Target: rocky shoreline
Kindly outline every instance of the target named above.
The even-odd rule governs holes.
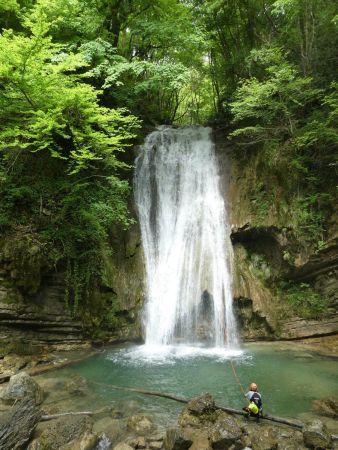
[[[165,426],[157,424],[155,418],[140,409],[136,401],[125,401],[117,407],[106,407],[91,411],[79,411],[78,399],[85,395],[88,387],[86,379],[79,376],[71,378],[63,387],[57,378],[44,380],[38,377],[38,382],[24,371],[12,376],[9,382],[0,387],[0,404],[2,412],[0,422],[0,449],[5,450],[23,449],[32,450],[129,450],[137,449],[160,450],[224,450],[240,450],[244,449],[261,450],[269,450],[338,449],[338,441],[334,431],[338,416],[338,399],[330,399],[317,403],[318,417],[313,417],[300,425],[296,423],[295,427],[269,423],[262,418],[258,423],[254,420],[235,416],[217,408],[211,394],[204,394],[200,397],[189,401],[180,414],[176,425]],[[68,401],[56,405],[45,400],[57,391],[61,398],[63,394]]]

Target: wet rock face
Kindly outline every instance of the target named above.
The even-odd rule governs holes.
[[[242,448],[242,444],[241,440],[242,436],[242,431],[234,417],[221,411],[218,414],[215,424],[210,428],[209,435],[209,440],[211,444],[213,449],[220,450],[231,448],[238,449]]]
[[[272,427],[267,427],[263,429],[260,428],[256,430],[252,437],[252,450],[277,450],[278,446],[278,442],[276,430]]]
[[[206,414],[214,412],[216,409],[215,402],[211,394],[207,393],[195,399],[190,400],[187,405],[187,409],[189,413],[194,415],[199,416],[202,414]]]
[[[242,337],[247,340],[268,339],[297,339],[333,335],[338,335],[338,274],[337,270],[338,258],[338,245],[333,243],[331,247],[318,253],[318,255],[310,255],[308,260],[297,263],[293,260],[283,261],[283,257],[290,258],[289,248],[292,244],[286,239],[284,230],[273,227],[248,227],[247,230],[234,231],[233,236],[235,268],[234,273],[234,307]],[[319,294],[326,302],[324,309],[318,318],[315,311],[308,311],[299,316],[300,312],[293,309],[292,305],[282,293],[277,293],[279,286],[286,282],[299,287],[302,283],[311,287],[312,292]],[[263,230],[266,235],[270,235],[270,239],[259,237]]]
[[[331,437],[328,433],[326,426],[319,420],[314,420],[311,424],[307,425],[303,430],[303,434],[305,445],[311,449],[327,449],[331,448]]]
[[[20,372],[20,373],[11,377],[7,387],[5,389],[1,394],[1,400],[8,404],[12,404],[18,400],[33,400],[37,405],[42,403],[43,399],[43,392],[41,388],[36,381],[25,372]]]
[[[336,206],[332,200],[331,206],[332,210],[326,221],[323,248],[315,248],[320,242],[316,243],[314,238],[310,243],[309,234],[299,230],[299,215],[295,216],[292,200],[295,193],[276,177],[262,172],[261,156],[260,152],[249,152],[243,156],[236,154],[222,132],[215,130],[216,151],[219,159],[220,175],[225,186],[231,225],[231,237],[234,248],[234,265],[235,269],[234,290],[234,305],[239,300],[242,304],[238,305],[237,314],[240,332],[245,340],[269,339],[296,339],[333,334],[338,335],[338,218]],[[323,319],[314,321],[309,324],[292,321],[298,314],[289,307],[288,302],[277,296],[275,288],[283,281],[299,283],[307,283],[323,298],[327,299],[328,303]],[[253,258],[261,259],[261,263],[252,268]],[[282,310],[278,311],[281,303],[288,316],[288,321]],[[265,197],[268,192],[273,193],[273,198]],[[243,258],[243,253],[247,253],[250,258]],[[243,300],[247,304],[243,308]]]
[[[188,450],[191,446],[193,444],[193,440],[190,437],[185,431],[179,428],[173,428],[168,428],[164,442],[164,448],[167,450]]]
[[[236,419],[231,415],[216,409],[213,397],[209,394],[205,394],[200,397],[191,400],[183,410],[179,417],[178,421],[179,427],[168,429],[164,445],[165,450],[184,450],[189,448],[199,450],[207,450],[211,448],[216,450],[239,449],[243,448],[242,437],[242,431]]]
[[[88,343],[88,338],[83,331],[84,325],[90,328],[90,319],[83,314],[80,318],[74,318],[65,305],[66,269],[61,263],[56,271],[46,256],[44,246],[39,240],[39,235],[27,227],[20,227],[0,239],[0,356],[10,353],[27,354],[34,354],[44,349],[54,348],[64,350],[79,348]],[[140,234],[136,224],[130,231],[116,230],[116,236],[106,246],[113,248],[113,252],[102,250],[103,267],[101,284],[93,288],[91,309],[89,313],[106,333],[106,338],[112,342],[124,340],[141,340],[141,326],[138,319],[138,312],[142,305],[144,296],[143,281],[144,267],[140,243]],[[105,305],[110,305],[114,302],[116,311],[114,320],[107,320]]]

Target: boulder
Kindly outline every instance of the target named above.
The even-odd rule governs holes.
[[[188,450],[191,446],[193,442],[190,436],[189,436],[181,429],[176,427],[172,427],[167,429],[166,435],[163,444],[164,450]]]
[[[11,377],[7,387],[5,389],[1,394],[1,400],[8,404],[11,404],[19,400],[33,400],[37,405],[42,403],[43,399],[43,392],[41,388],[36,381],[25,372],[21,372]]]
[[[144,415],[134,415],[129,418],[128,423],[128,428],[136,433],[141,435],[145,435],[149,433],[153,430],[153,424],[149,417],[148,417]]]
[[[185,408],[184,408],[179,416],[178,421],[179,426],[184,428],[191,427],[195,428],[199,428],[201,425],[202,416],[198,416],[190,413],[190,412],[187,407]]]
[[[278,450],[306,450],[306,448],[304,444],[302,432],[297,430],[294,430],[280,429],[278,435]]]
[[[255,427],[251,433],[251,445],[253,450],[276,450],[278,447],[278,438],[277,431],[275,427],[269,426],[259,427],[259,428]]]
[[[333,398],[328,398],[314,401],[313,404],[314,409],[320,413],[327,416],[336,418],[337,416],[338,418],[338,398],[336,397],[331,397]]]
[[[236,419],[231,415],[221,410],[217,410],[215,404],[214,400],[210,394],[205,394],[200,397],[189,401],[187,405],[183,410],[179,417],[179,434],[183,435],[185,439],[193,442],[194,448],[206,449],[211,448],[224,450],[229,448],[244,448],[241,441],[242,435],[242,431]],[[180,441],[177,437],[175,441]]]
[[[66,417],[61,417],[49,423],[47,428],[45,428],[34,442],[33,450],[59,450],[67,444],[72,443],[77,440],[81,440],[84,435],[91,433],[92,425],[90,418],[87,416],[68,416]]]
[[[208,392],[199,397],[189,401],[186,406],[182,411],[178,419],[178,422],[181,427],[186,427],[200,428],[202,423],[210,423],[214,421],[216,417],[215,414],[216,409],[215,402],[212,396]]]
[[[305,445],[310,448],[331,449],[331,437],[328,433],[326,426],[319,420],[317,419],[306,425],[303,429],[303,436]]]
[[[190,413],[194,415],[199,416],[203,414],[208,414],[214,412],[216,409],[215,402],[213,398],[210,393],[205,393],[199,397],[191,400],[187,403],[187,409]]]
[[[87,382],[85,378],[81,376],[76,376],[72,378],[71,379],[71,380],[66,383],[66,390],[72,395],[84,395],[87,388]]]
[[[222,411],[218,410],[216,413],[216,419],[214,424],[210,428],[209,435],[209,439],[211,443],[212,448],[222,450],[233,448],[242,448],[241,441],[242,431],[238,424],[236,420],[233,416]]]
[[[98,436],[95,434],[88,432],[84,432],[86,433],[82,436],[62,446],[61,446],[59,450],[93,450],[98,442]]]

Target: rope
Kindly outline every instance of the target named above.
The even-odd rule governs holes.
[[[239,378],[237,374],[234,366],[231,359],[229,359],[230,363],[235,379],[238,384],[243,395],[245,398],[245,392]]]

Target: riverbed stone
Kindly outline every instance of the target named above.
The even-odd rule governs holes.
[[[147,446],[146,441],[144,436],[141,436],[137,438],[136,444],[135,448],[138,449],[145,449]]]
[[[329,397],[331,398],[327,398],[313,401],[313,406],[316,411],[324,415],[331,417],[338,418],[338,398],[336,397]]]
[[[304,441],[306,446],[310,448],[316,448],[327,449],[331,448],[331,437],[329,434],[325,425],[321,420],[315,419],[310,424],[306,424],[303,430],[303,435]]]
[[[66,384],[66,389],[70,395],[84,395],[87,389],[87,381],[84,377],[80,376],[76,376],[70,379]]]
[[[209,437],[211,444],[212,448],[222,450],[229,449],[235,446],[234,448],[241,448],[241,443],[242,431],[236,420],[232,415],[228,414],[223,411],[218,410],[215,414],[216,414],[216,418],[215,422],[211,427],[209,433]]]
[[[193,415],[199,416],[203,414],[208,414],[214,412],[216,409],[215,402],[213,398],[210,393],[205,393],[199,397],[191,400],[187,403],[187,410]]]
[[[97,443],[99,438],[98,438],[97,434],[86,432],[84,435],[62,446],[61,446],[59,450],[93,450]]]
[[[144,436],[137,436],[139,437],[129,439],[124,442],[135,449],[143,449],[147,448],[147,444],[146,440]]]
[[[185,407],[179,416],[178,420],[178,424],[182,427],[192,427],[197,428],[201,426],[201,417],[190,413],[188,409],[186,408]]]
[[[37,382],[25,372],[21,372],[17,374],[12,376],[5,390],[1,393],[1,397],[2,401],[8,404],[11,404],[19,400],[30,399],[34,400],[37,405],[42,403],[43,399],[43,392],[41,388]]]
[[[124,421],[118,419],[114,419],[110,417],[104,417],[94,423],[93,428],[93,432],[99,434],[104,432],[111,441],[115,441],[125,432],[126,428]]]
[[[180,428],[176,427],[171,427],[167,429],[165,438],[163,444],[164,450],[188,450],[191,446],[193,442],[190,436],[188,436],[186,432]]]
[[[209,439],[208,438],[206,435],[201,435],[196,439],[194,440],[192,446],[188,449],[191,450],[212,450]]]
[[[61,417],[50,422],[46,428],[44,428],[37,438],[34,444],[37,449],[46,450],[58,450],[67,444],[71,443],[73,441],[79,439],[84,435],[92,432],[92,420],[87,416],[69,416],[65,417]]]
[[[303,435],[301,431],[295,430],[280,429],[278,432],[278,437],[277,435],[278,443],[278,450],[306,450],[305,443],[304,445]]]
[[[163,442],[161,441],[154,441],[150,442],[148,446],[149,446],[149,449],[154,450],[159,450],[163,448]]]
[[[132,447],[126,443],[122,442],[119,443],[113,447],[113,450],[134,450],[133,447]]]
[[[268,426],[264,425],[265,426],[256,426],[251,433],[251,446],[253,450],[276,450],[278,447],[278,434],[276,429],[272,426]]]
[[[163,431],[158,431],[154,433],[149,436],[147,436],[147,440],[150,442],[155,441],[163,441],[165,437],[166,433],[164,429]]]
[[[141,435],[145,435],[153,431],[154,426],[150,418],[144,415],[134,415],[129,418],[128,423],[128,428],[136,433]]]

